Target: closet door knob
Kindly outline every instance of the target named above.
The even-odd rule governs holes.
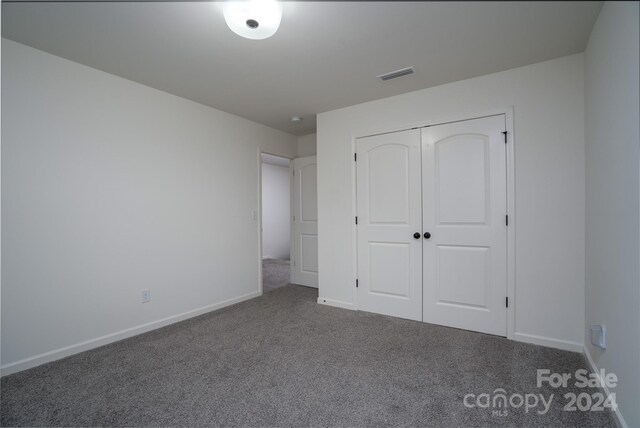
[[[421,236],[419,232],[417,232],[413,234],[413,237],[416,239],[420,239],[420,235]]]
[[[427,239],[428,239],[432,236],[431,235],[429,232],[425,232],[424,234],[424,238]]]

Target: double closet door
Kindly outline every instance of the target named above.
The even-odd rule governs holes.
[[[360,310],[504,336],[506,332],[507,260],[505,115],[488,117],[391,133],[357,139],[357,242],[358,276],[357,302]]]

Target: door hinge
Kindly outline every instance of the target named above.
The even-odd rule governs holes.
[[[509,223],[509,218],[507,214],[505,217],[505,222],[507,227]]]
[[[358,222],[358,218],[359,217],[355,216],[355,223],[357,226]]]
[[[507,135],[507,131],[503,131],[502,133],[504,136],[504,141],[506,145],[508,141]]]
[[[356,288],[358,288],[359,284],[358,283],[358,279],[356,279]]]
[[[505,299],[506,308],[510,307],[509,306],[509,299],[507,296]]]
[[[357,161],[357,153],[354,153],[354,161],[358,162]]]

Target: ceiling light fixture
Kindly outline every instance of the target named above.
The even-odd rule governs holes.
[[[278,1],[274,0],[249,0],[245,1],[227,1],[224,5],[224,14],[225,20],[230,29],[237,34],[245,38],[255,40],[265,39],[275,34],[279,27],[282,15],[282,8]]]
[[[303,121],[303,118],[298,116],[294,116],[290,118],[291,123],[295,124],[299,124],[300,123]]]

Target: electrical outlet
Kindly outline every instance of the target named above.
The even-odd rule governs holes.
[[[150,290],[148,289],[144,289],[146,290],[142,290],[142,297],[141,302],[144,303],[150,302],[151,297],[150,294]]]
[[[595,346],[605,349],[607,348],[607,331],[606,326],[602,325],[589,325],[590,335],[590,342]]]

